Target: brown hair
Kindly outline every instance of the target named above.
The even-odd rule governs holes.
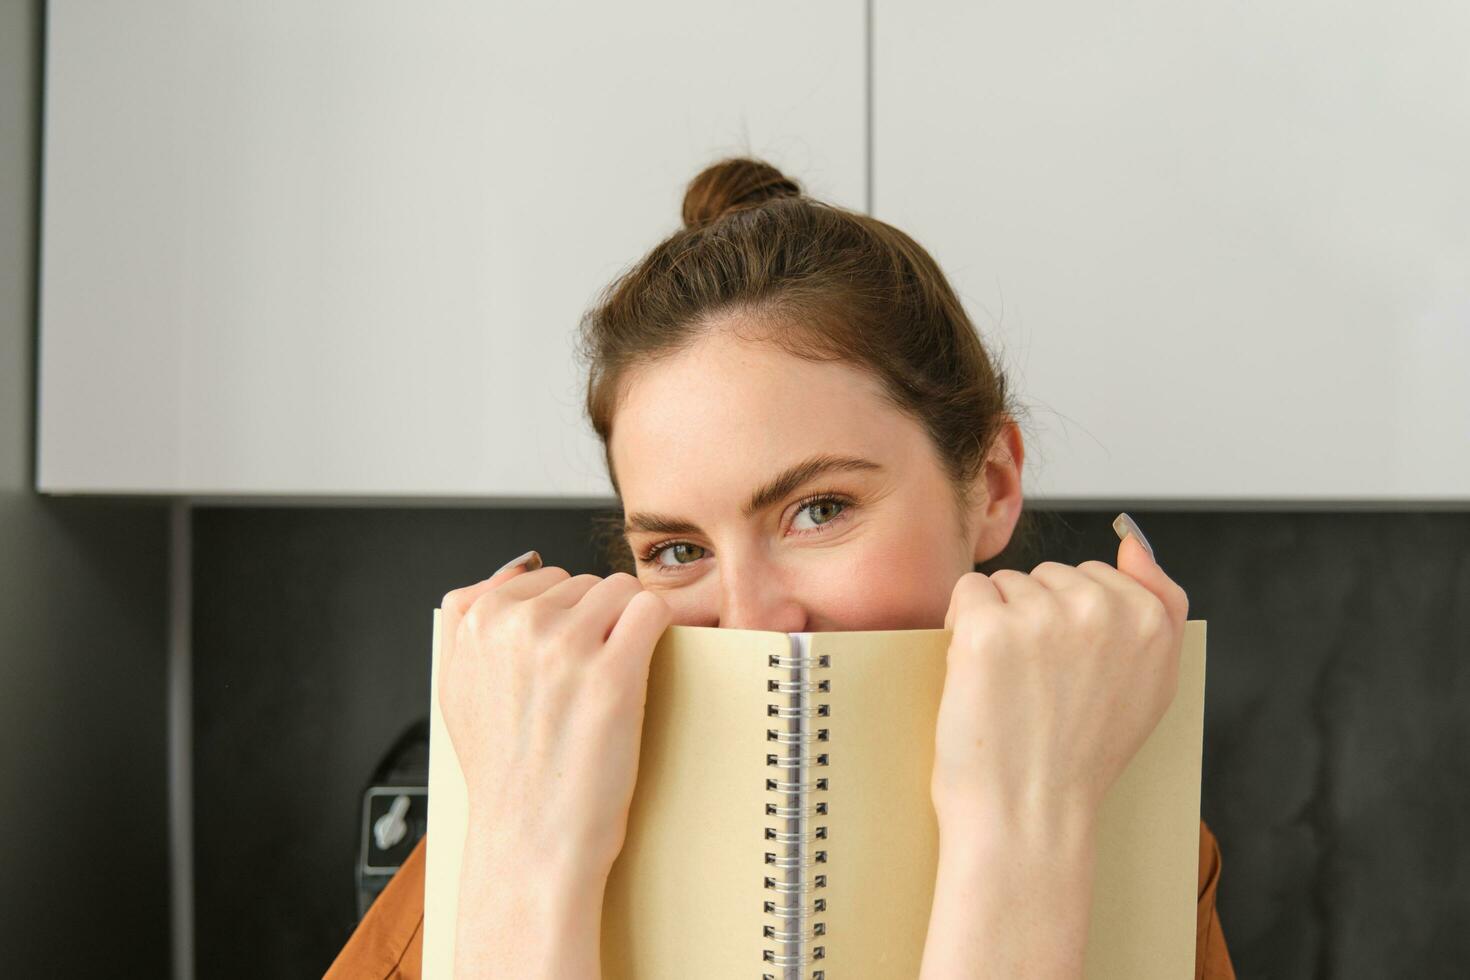
[[[762,339],[810,360],[838,360],[858,365],[876,377],[889,400],[924,426],[955,490],[957,511],[964,523],[970,486],[1004,423],[1017,414],[1003,373],[994,365],[964,309],[934,259],[909,236],[876,218],[807,198],[797,183],[769,164],[753,159],[728,159],[706,168],[689,184],[682,207],[684,225],[609,286],[582,321],[578,352],[588,368],[586,412],[602,443],[610,480],[619,489],[609,450],[615,411],[629,370],[686,348],[718,321],[734,313],[756,326]],[[619,515],[601,528],[611,568],[632,571]]]

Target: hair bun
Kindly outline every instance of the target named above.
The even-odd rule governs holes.
[[[730,158],[711,165],[702,171],[690,182],[683,201],[682,216],[685,227],[691,229],[702,227],[729,213],[758,205],[768,200],[800,196],[802,192],[798,184],[764,161],[748,158]]]

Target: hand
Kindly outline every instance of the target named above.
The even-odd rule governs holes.
[[[1044,561],[1029,574],[1011,570],[965,574],[954,587],[945,626],[953,631],[936,733],[936,758],[931,790],[944,839],[989,830],[1089,836],[1105,793],[1158,723],[1176,693],[1188,599],[1183,589],[1165,574],[1139,539],[1130,533],[1120,542],[1117,568],[1096,560],[1076,566]]]
[[[653,647],[672,617],[666,603],[628,574],[571,576],[561,567],[534,567],[518,566],[497,573],[481,583],[448,593],[442,600],[439,693],[446,726],[466,778],[472,822],[500,842],[493,850],[605,876],[622,847],[638,763],[648,671]]]

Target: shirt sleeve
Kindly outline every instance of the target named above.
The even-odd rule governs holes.
[[[1201,819],[1197,915],[1195,980],[1235,980],[1235,974],[1222,931],[1216,905],[1216,899],[1221,867],[1221,856],[1217,840],[1205,823]]]
[[[426,838],[423,837],[374,902],[324,976],[324,980],[421,980]]]

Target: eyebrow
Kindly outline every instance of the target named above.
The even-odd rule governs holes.
[[[882,465],[864,457],[847,455],[818,454],[790,467],[757,489],[742,509],[742,515],[747,518],[779,501],[801,486],[820,475],[836,472],[881,471]],[[701,531],[697,525],[685,519],[647,512],[637,512],[627,516],[624,527],[625,534],[644,532],[668,534],[692,534]]]

